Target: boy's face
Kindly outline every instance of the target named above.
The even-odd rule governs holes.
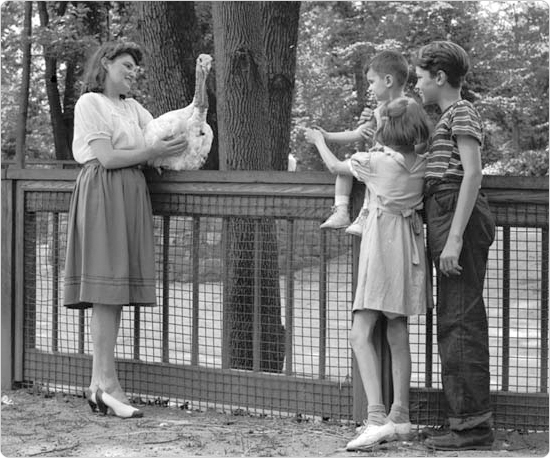
[[[418,91],[424,105],[432,104],[438,102],[439,87],[436,83],[435,78],[431,76],[429,71],[421,68],[420,67],[416,67],[417,82],[415,87]]]
[[[366,75],[367,81],[369,85],[369,89],[374,93],[378,101],[385,101],[389,99],[389,89],[388,82],[384,77],[370,69],[369,68]]]

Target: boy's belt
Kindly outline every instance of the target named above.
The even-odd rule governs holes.
[[[459,191],[461,184],[460,182],[436,182],[432,183],[428,182],[425,184],[425,188],[424,192],[425,196],[430,196],[434,194],[439,192],[452,190]]]

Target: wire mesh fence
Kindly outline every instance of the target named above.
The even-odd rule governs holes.
[[[163,196],[155,200],[155,259],[157,274],[157,308],[124,307],[116,353],[116,358],[169,367],[200,367],[209,383],[194,385],[192,398],[188,397],[189,387],[178,377],[159,380],[135,380],[133,372],[119,374],[124,386],[135,396],[158,398],[177,405],[193,403],[198,408],[214,404],[232,389],[216,376],[216,371],[236,370],[275,374],[309,381],[324,380],[328,385],[351,384],[351,355],[347,341],[351,295],[351,242],[342,232],[320,233],[318,219],[330,206],[330,199],[323,202],[318,215],[304,216],[299,198],[259,198],[229,198],[223,195],[193,196]],[[87,371],[70,381],[71,369],[63,365],[43,367],[43,353],[91,356],[92,348],[88,327],[91,311],[68,310],[63,307],[63,273],[67,223],[67,196],[57,193],[29,192],[25,200],[25,350],[25,378],[78,392],[86,383]],[[305,413],[341,418],[349,416],[349,403],[327,402],[319,395],[319,407],[309,402]],[[233,408],[255,408],[254,394],[240,393],[244,403]],[[201,212],[186,214],[187,205]],[[288,216],[284,201],[293,209]],[[287,392],[287,398],[301,395]],[[296,410],[285,401],[290,411]],[[151,387],[143,392],[144,384]]]
[[[192,408],[244,409],[274,415],[309,415],[342,420],[353,418],[352,356],[348,340],[351,317],[354,255],[352,237],[341,231],[321,231],[319,227],[331,205],[330,191],[325,195],[284,192],[284,187],[273,184],[256,194],[233,189],[228,192],[154,192],[155,260],[157,275],[157,308],[124,307],[116,351],[120,382],[133,398]],[[547,203],[532,211],[521,205],[494,206],[498,226],[496,240],[490,250],[485,293],[490,339],[491,381],[497,424],[507,427],[548,429],[548,208]],[[23,381],[77,394],[89,383],[92,347],[88,328],[91,312],[63,308],[63,273],[70,192],[35,189],[24,192],[24,332]],[[426,424],[442,413],[444,405],[429,394],[441,390],[435,312],[410,319],[413,404],[417,421]]]

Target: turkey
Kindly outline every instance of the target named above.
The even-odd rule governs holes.
[[[148,162],[150,166],[155,167],[160,173],[163,168],[174,170],[195,170],[200,168],[206,160],[212,144],[213,134],[211,127],[207,124],[206,119],[208,108],[208,100],[206,90],[206,80],[212,65],[212,57],[206,54],[202,54],[197,57],[195,91],[192,103],[185,108],[168,112],[149,122],[145,127],[144,136],[146,144],[150,145],[157,139],[167,139],[184,133],[187,143],[186,147],[180,154],[156,158]]]

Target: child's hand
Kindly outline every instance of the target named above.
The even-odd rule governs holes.
[[[305,138],[308,143],[315,144],[319,141],[323,141],[324,140],[324,136],[321,130],[316,129],[312,129],[306,128],[304,132],[304,134]]]
[[[371,109],[367,107],[365,107],[360,116],[359,120],[359,124],[363,124],[371,120],[374,116],[374,110]]]
[[[364,139],[369,141],[373,140],[376,131],[374,127],[372,127],[368,124],[367,124],[360,126],[360,132],[361,134]]]
[[[326,130],[325,130],[321,127],[313,124],[312,129],[320,131],[323,135],[323,136],[326,140],[327,134],[328,134]]]
[[[449,236],[447,241],[440,256],[440,269],[444,276],[454,275],[461,275],[462,268],[458,262],[463,243],[462,238]]]

